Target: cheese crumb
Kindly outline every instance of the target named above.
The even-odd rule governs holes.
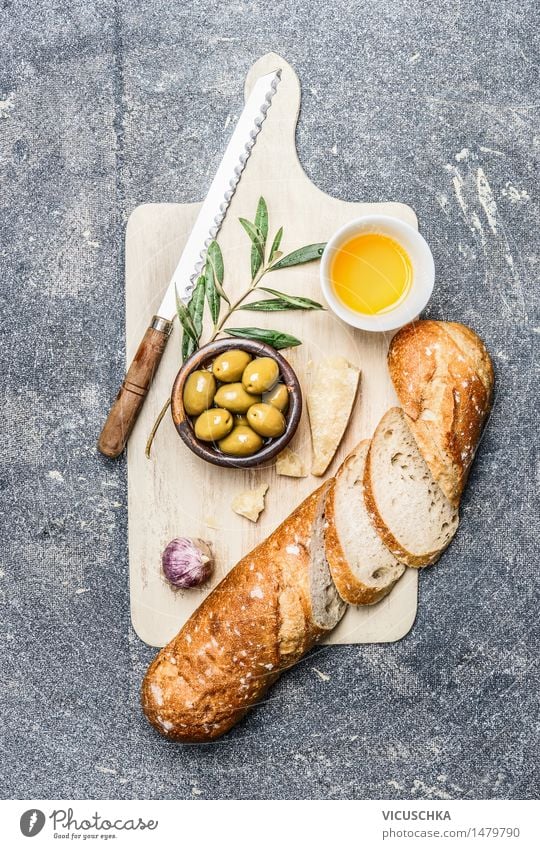
[[[308,472],[306,466],[301,458],[294,452],[286,447],[278,456],[276,462],[276,472],[280,475],[301,478],[307,477]]]
[[[237,513],[253,522],[257,522],[260,514],[264,509],[265,505],[264,497],[269,488],[268,484],[263,484],[253,490],[247,490],[242,492],[235,496],[232,502],[232,509]]]
[[[205,524],[208,528],[216,530],[220,530],[221,528],[220,524],[215,516],[211,514],[205,515],[203,520]]]

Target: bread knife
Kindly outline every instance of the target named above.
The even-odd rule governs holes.
[[[281,77],[279,69],[259,78],[254,86],[237,123],[226,150],[167,289],[157,314],[153,316],[128,370],[101,432],[98,442],[98,450],[107,457],[114,458],[121,455],[142,407],[170,335],[177,310],[177,296],[184,304],[190,300],[196,281],[204,266],[207,248],[218,232],[264,121]]]

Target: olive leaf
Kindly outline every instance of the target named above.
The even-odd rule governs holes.
[[[213,286],[220,297],[230,304],[230,301],[223,287],[224,273],[224,266],[222,253],[217,241],[213,240],[210,244],[207,251],[207,264],[209,264],[213,277]]]
[[[302,310],[324,310],[323,306],[306,298],[294,297],[286,296],[251,302],[246,303],[238,307],[239,310],[268,312],[275,311]]]
[[[188,305],[189,312],[192,317],[194,326],[199,340],[200,338],[203,325],[204,300],[205,296],[205,278],[202,274],[198,279],[192,296]]]
[[[204,271],[205,281],[205,294],[213,324],[215,326],[219,318],[221,303],[221,297],[215,285],[213,266],[207,258]]]
[[[260,260],[261,265],[264,261],[264,254],[265,238],[259,227],[248,220],[244,218],[239,218],[239,220],[252,242],[252,251],[255,250]]]
[[[326,245],[326,243],[318,243],[302,247],[283,257],[268,270],[273,271],[309,262],[320,259]]]
[[[177,315],[185,333],[189,336],[196,347],[198,344],[198,337],[196,329],[194,325],[193,319],[188,309],[176,293],[176,301]]]
[[[205,276],[200,276],[187,307],[189,313],[192,319],[194,329],[197,337],[196,341],[184,330],[182,341],[182,356],[184,361],[197,349],[202,331],[205,293]]]
[[[249,327],[243,328],[225,328],[224,332],[234,337],[247,339],[264,342],[277,350],[290,347],[294,347],[302,344],[300,340],[293,336],[282,332],[261,328]]]
[[[213,266],[215,275],[219,284],[223,285],[224,273],[224,265],[222,253],[219,245],[215,239],[209,245],[207,251],[207,260],[209,260]]]
[[[181,348],[182,362],[186,361],[196,349],[196,345],[194,341],[191,336],[187,333],[185,329],[182,329]]]
[[[255,219],[255,224],[260,230],[263,235],[265,242],[268,235],[268,208],[265,199],[261,196],[259,199]]]
[[[273,299],[269,299],[258,301],[249,302],[238,307],[239,310],[252,311],[281,311],[295,309],[288,304],[283,300],[278,298]]]
[[[278,257],[279,248],[283,234],[283,227],[280,227],[275,236],[271,248],[269,258],[269,264]]]
[[[277,298],[273,299],[269,299],[251,302],[246,303],[238,307],[239,310],[268,312],[273,311],[282,311],[294,309],[301,309],[298,307],[293,307],[283,299]]]
[[[182,338],[182,361],[185,362],[197,349],[197,345],[189,335],[184,331]]]
[[[311,310],[324,310],[324,307],[319,303],[308,298],[297,296],[289,295],[273,289],[261,286],[260,289],[272,295],[288,304],[290,309]]]
[[[261,196],[259,199],[254,223],[256,228],[259,230],[262,237],[262,254],[257,245],[253,243],[251,249],[251,276],[253,281],[264,260],[264,254],[268,232],[268,211],[265,199]]]

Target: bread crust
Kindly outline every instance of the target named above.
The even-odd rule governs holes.
[[[408,424],[419,448],[433,476],[452,505],[458,506],[492,401],[494,377],[492,363],[483,342],[471,329],[458,323],[427,320],[411,323],[400,330],[392,340],[388,355],[389,372]]]
[[[369,446],[370,440],[363,440],[345,459],[328,489],[325,502],[325,552],[333,580],[340,596],[345,602],[355,605],[371,605],[376,603],[386,596],[394,586],[395,582],[385,587],[379,588],[368,586],[355,575],[350,566],[341,544],[337,530],[335,495],[337,485],[342,474],[346,472],[348,465],[354,461],[357,451]],[[401,575],[396,576],[396,583]]]
[[[314,622],[309,585],[310,550],[314,521],[327,488],[325,484],[311,495],[262,543],[236,565],[194,613],[175,638],[161,650],[147,671],[142,687],[142,708],[150,723],[168,738],[182,742],[207,742],[220,736],[238,722],[250,708],[258,702],[283,671],[299,660],[326,631]]]

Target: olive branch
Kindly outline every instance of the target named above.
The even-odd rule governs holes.
[[[189,303],[185,305],[177,295],[177,313],[183,331],[181,346],[182,363],[200,347],[206,303],[214,327],[208,342],[214,341],[221,332],[231,336],[264,342],[277,350],[300,345],[302,341],[291,335],[280,331],[257,327],[231,327],[225,326],[232,315],[238,311],[265,312],[276,312],[288,310],[323,310],[323,306],[312,299],[287,294],[260,284],[267,273],[320,259],[326,243],[312,244],[299,248],[284,256],[280,249],[283,236],[283,226],[277,230],[267,255],[267,243],[269,226],[268,211],[265,199],[261,196],[258,203],[254,221],[243,218],[238,219],[251,241],[250,267],[251,271],[251,283],[239,297],[232,303],[224,288],[224,265],[222,253],[217,241],[212,241],[208,248],[204,269],[197,281]],[[152,445],[158,429],[171,403],[168,397],[155,421],[146,443],[145,454],[150,459]],[[273,297],[260,300],[246,300],[256,289]]]

